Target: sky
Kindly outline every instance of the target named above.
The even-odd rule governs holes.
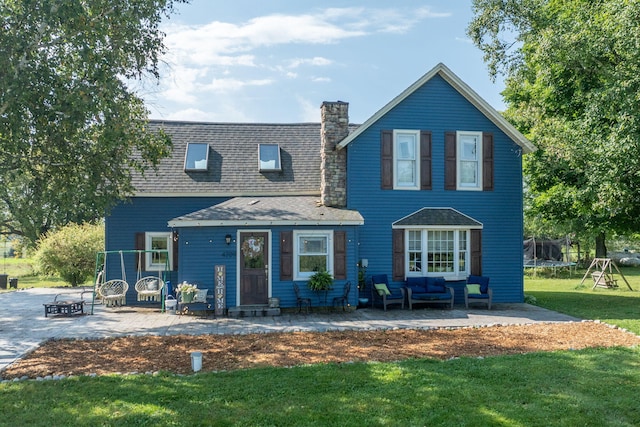
[[[362,123],[441,61],[499,111],[504,108],[500,93],[504,87],[501,81],[491,82],[480,52],[466,35],[466,28],[472,17],[471,0],[358,0],[352,1],[322,0],[191,0],[190,4],[180,5],[174,15],[162,25],[168,50],[162,61],[160,82],[147,82],[137,87],[138,94],[144,98],[152,119],[219,122],[283,123],[319,122],[322,101],[348,101],[351,123]]]

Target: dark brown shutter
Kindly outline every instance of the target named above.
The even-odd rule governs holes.
[[[134,245],[135,250],[145,250],[145,232],[136,232],[135,235],[135,247]],[[144,260],[145,254],[136,254],[135,265],[136,270],[142,270],[144,266]]]
[[[456,151],[456,132],[445,132],[445,179],[444,186],[445,190],[457,190],[457,177],[456,168],[457,164]]]
[[[393,229],[392,240],[393,253],[392,262],[392,275],[393,281],[405,281],[405,256],[404,229]]]
[[[393,131],[389,130],[383,130],[381,133],[381,189],[389,190],[393,188]]]
[[[430,131],[421,131],[420,138],[420,154],[421,190],[432,190],[432,139]]]
[[[173,263],[172,270],[174,271],[178,271],[178,265],[179,239],[179,235],[177,231],[173,231],[171,236],[173,240],[173,255],[173,260],[172,258]]]
[[[494,188],[494,151],[493,134],[489,133],[483,133],[483,191],[492,191]]]
[[[280,234],[280,280],[293,280],[293,231],[281,231]]]
[[[334,279],[346,279],[347,274],[346,269],[346,231],[334,231]]]
[[[470,273],[472,275],[482,275],[482,230],[475,229],[470,231]]]

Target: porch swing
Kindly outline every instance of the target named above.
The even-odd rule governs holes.
[[[126,296],[129,286],[126,280],[126,275],[123,252],[119,250],[121,269],[121,279],[116,279],[110,280],[99,286],[98,291],[99,298],[102,300],[107,307],[122,306],[126,305]],[[106,271],[106,255],[105,253],[103,271]]]
[[[163,271],[159,269],[157,277],[151,276],[142,277],[142,265],[143,261],[142,256],[145,251],[138,251],[138,257],[137,280],[134,287],[137,293],[137,301],[142,301],[161,302],[164,289],[165,289],[165,281],[162,279]]]

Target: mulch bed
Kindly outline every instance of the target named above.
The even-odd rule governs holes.
[[[25,377],[33,378],[58,375],[79,375],[166,371],[181,374],[191,373],[191,351],[202,351],[202,371],[222,371],[271,366],[288,366],[319,363],[344,363],[354,361],[395,361],[410,358],[433,358],[445,360],[455,357],[479,357],[547,351],[619,346],[636,346],[640,344],[640,336],[597,322],[575,322],[571,323],[551,323],[450,329],[349,331],[275,333],[236,335],[216,335],[138,336],[85,340],[65,339],[48,341],[38,348],[0,373],[2,380]]]

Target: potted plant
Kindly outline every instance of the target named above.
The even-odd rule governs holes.
[[[319,293],[324,292],[325,307],[327,302],[327,295],[328,291],[332,289],[333,283],[333,278],[331,274],[326,271],[318,271],[312,275],[307,283],[308,288],[313,291]]]
[[[185,280],[183,283],[179,284],[176,290],[177,293],[180,294],[180,299],[182,303],[188,303],[192,302],[194,297],[197,293],[198,290],[197,285],[187,283]]]

